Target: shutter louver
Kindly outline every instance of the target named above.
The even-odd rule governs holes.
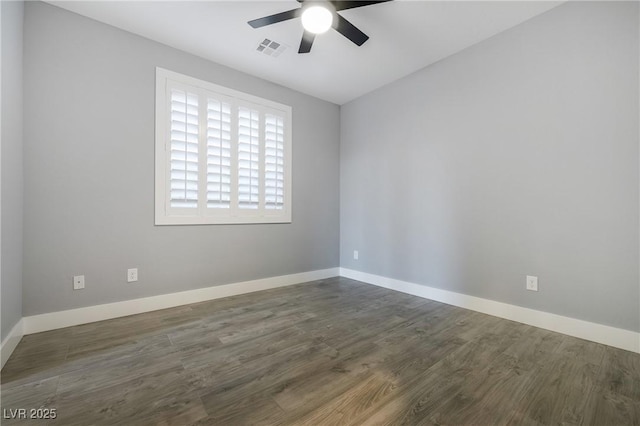
[[[207,208],[230,208],[231,196],[231,108],[229,104],[213,99],[208,99],[207,108]]]
[[[259,191],[260,185],[260,163],[259,159],[260,153],[260,129],[259,112],[241,106],[238,110],[238,207],[241,209],[257,209],[259,206],[260,195]]]
[[[265,117],[265,209],[271,209],[282,210],[284,205],[284,119],[278,116],[267,114]]]
[[[180,90],[172,89],[171,93],[170,114],[170,207],[187,208],[198,208],[198,146],[199,142],[198,127],[198,95]]]

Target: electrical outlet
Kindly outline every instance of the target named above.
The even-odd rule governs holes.
[[[527,276],[526,279],[526,289],[532,291],[538,291],[538,277],[532,276]]]
[[[353,253],[353,258],[354,260],[358,260],[359,258],[359,254],[358,250],[354,250]]]
[[[127,274],[127,282],[134,282],[138,281],[138,269],[136,268],[131,268],[133,269],[128,269]]]
[[[74,276],[73,279],[73,289],[76,290],[84,289],[85,287],[85,278],[84,274],[79,276]]]

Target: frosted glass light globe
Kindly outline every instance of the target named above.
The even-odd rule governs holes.
[[[302,14],[301,18],[304,29],[312,33],[317,34],[324,33],[331,27],[333,19],[332,13],[324,7],[320,6],[313,6],[307,8]]]

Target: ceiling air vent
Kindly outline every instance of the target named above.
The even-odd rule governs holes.
[[[276,57],[280,55],[286,48],[286,46],[282,44],[266,38],[258,45],[256,50],[269,56]]]

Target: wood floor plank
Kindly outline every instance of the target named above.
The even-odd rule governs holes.
[[[54,377],[14,387],[9,391],[0,391],[0,399],[2,407],[9,407],[14,409],[19,408],[37,408],[41,407],[46,408],[52,407],[56,394],[57,387],[59,376]],[[16,424],[20,424],[24,423],[17,419],[6,419],[6,412],[2,412],[3,419],[0,423],[5,425]],[[37,422],[35,418],[33,423]]]
[[[246,373],[233,374],[236,378],[232,381],[224,381],[208,388],[201,398],[206,409],[213,417],[230,421],[232,418],[238,420],[240,406],[250,411],[255,409],[248,405],[248,401],[260,401],[265,412],[261,416],[262,420],[275,414],[280,421],[285,414],[280,408],[274,411],[273,406],[275,402],[271,397],[285,389],[307,379],[314,371],[331,365],[336,355],[332,349],[323,344],[317,344],[298,354],[290,354],[278,361],[272,360],[267,369],[258,369],[250,365],[246,365]],[[276,354],[281,358],[281,354]],[[264,402],[268,399],[269,403]]]
[[[289,363],[294,362],[298,359],[311,358],[319,354],[329,357],[333,355],[333,350],[323,344],[318,344],[311,342],[304,342],[246,363],[218,365],[212,364],[193,369],[189,369],[185,372],[186,378],[192,388],[203,395],[222,389],[229,389],[272,374],[274,370],[280,371],[286,368]]]
[[[591,394],[589,399],[586,404],[585,417],[582,424],[595,425],[640,425],[640,402],[615,392],[611,389],[596,387]]]
[[[559,349],[561,344],[564,340],[565,336],[552,332],[533,327],[529,327],[526,332],[509,347],[504,352],[518,359],[522,368],[529,369],[533,369],[545,363],[548,356],[556,353]]]
[[[60,368],[64,366],[69,347],[69,339],[72,331],[68,328],[44,333],[40,333],[24,336],[3,368],[0,377],[1,386],[5,389],[58,376]]]
[[[315,317],[315,314],[295,312],[289,315],[280,315],[276,314],[270,317],[238,329],[221,332],[217,337],[222,343],[227,344],[253,339],[287,328],[302,321]]]
[[[368,378],[377,371],[379,366],[389,357],[390,353],[387,348],[383,348],[369,341],[361,341],[343,350],[337,350],[331,362],[319,368],[314,369],[302,379],[298,378],[277,389],[272,395],[273,399],[289,414],[288,418],[297,419],[331,401]]]
[[[136,378],[146,376],[163,369],[170,368],[183,368],[180,360],[179,353],[174,347],[170,346],[165,349],[160,349],[139,355],[114,357],[89,366],[66,373],[60,375],[58,386],[58,393],[70,393],[85,392],[108,387],[113,387]]]
[[[391,399],[385,404],[378,407],[372,412],[369,411],[352,423],[367,425],[414,425],[426,422],[435,422],[439,414],[438,408],[455,396],[459,391],[463,380],[459,377],[449,377],[436,373],[429,372],[416,378],[409,386],[404,387]]]
[[[601,367],[598,386],[609,390],[614,394],[619,394],[634,401],[640,401],[640,355],[627,351],[618,350],[610,347],[606,347]]]
[[[217,312],[213,315],[205,317],[196,323],[194,323],[184,326],[177,327],[167,333],[173,344],[180,344],[182,341],[187,342],[192,342],[196,340],[204,340],[212,338],[219,340],[218,337],[224,333],[231,333],[237,330],[242,330],[248,325],[253,325],[276,315],[270,310],[251,310],[244,309],[240,310],[225,310],[223,314]]]
[[[390,377],[386,377],[382,374],[373,374],[362,381],[345,392],[339,395],[331,401],[317,409],[312,411],[296,421],[296,424],[306,426],[351,424],[359,415],[378,403],[388,395],[396,390],[396,386]]]
[[[522,401],[530,397],[530,386],[535,376],[534,372],[522,369],[517,359],[505,354],[500,354],[491,361],[486,367],[474,370],[471,374],[465,374],[465,379],[456,395],[438,408],[439,414],[435,419],[438,423],[453,424],[492,424],[496,425],[505,424],[512,419],[517,410],[521,405]]]
[[[53,404],[57,407],[58,418],[50,424],[71,425],[108,424],[120,424],[125,425],[151,423],[162,418],[166,422],[171,422],[177,418],[190,421],[195,421],[207,415],[197,394],[192,391],[183,379],[183,370],[181,366],[172,366],[168,368],[157,368],[154,372],[108,386],[84,392],[68,390],[58,393]]]
[[[67,367],[65,372],[88,367],[94,367],[117,358],[122,358],[142,356],[149,353],[164,349],[166,350],[171,347],[171,342],[167,336],[162,334],[147,336],[142,336],[137,339],[128,339],[125,341],[119,341],[110,346],[98,351],[68,353],[65,362]]]
[[[296,325],[276,332],[258,337],[250,341],[244,341],[223,345],[215,336],[211,336],[207,339],[197,339],[193,342],[184,342],[174,345],[179,348],[181,361],[185,368],[192,369],[209,365],[221,366],[237,365],[243,362],[259,359],[294,345],[308,341],[303,332]]]
[[[606,349],[606,345],[601,344],[569,336],[563,336],[562,342],[556,352],[561,355],[565,355],[581,361],[581,362],[593,364],[598,366],[602,364],[603,359]]]
[[[1,384],[2,388],[7,389],[36,381],[39,381],[60,375],[65,368],[65,362],[68,350],[68,346],[62,346],[53,347],[49,350],[32,352],[28,350],[21,351],[10,358],[5,365],[0,376]]]

